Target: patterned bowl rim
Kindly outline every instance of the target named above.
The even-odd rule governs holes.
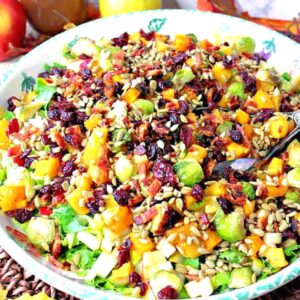
[[[74,279],[67,278],[58,270],[50,266],[46,261],[42,262],[35,259],[20,247],[20,246],[8,233],[1,225],[0,227],[1,245],[10,256],[26,269],[42,280],[60,290],[79,298],[93,300],[111,300],[134,299],[109,291],[105,291],[93,288]],[[84,28],[94,27],[97,24],[104,23],[108,20],[138,16],[142,14],[147,14],[156,17],[162,16],[167,17],[178,12],[186,14],[192,13],[195,14],[213,16],[218,15],[220,19],[231,21],[238,23],[240,22],[245,23],[251,27],[258,27],[278,38],[300,48],[299,44],[279,33],[265,27],[246,20],[231,16],[209,12],[203,12],[191,9],[158,9],[138,12],[134,12],[91,21],[59,34],[44,42],[22,58],[15,64],[8,69],[3,76],[0,88],[4,88],[20,71],[27,66],[26,62],[33,56],[50,48],[50,45],[63,36],[67,36],[71,33],[75,33],[79,27]],[[249,286],[224,293],[213,295],[208,298],[212,300],[239,299],[251,299],[269,292],[283,285],[296,278],[300,275],[300,257],[298,259],[278,272],[268,277]],[[200,300],[205,298],[196,298]]]

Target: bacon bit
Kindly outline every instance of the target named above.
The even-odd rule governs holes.
[[[104,74],[103,78],[103,82],[106,86],[110,87],[108,86],[113,86],[114,84],[113,77],[114,73],[112,72],[106,72],[108,73]]]
[[[156,216],[158,212],[156,207],[154,206],[150,208],[145,212],[139,215],[134,218],[134,222],[138,225],[141,225],[146,223],[151,220],[154,216]]]
[[[134,50],[131,54],[132,57],[138,56],[142,56],[144,50],[145,49],[142,48]]]
[[[43,215],[48,216],[52,214],[52,212],[51,208],[47,207],[41,207],[39,210],[40,214]]]
[[[54,257],[52,256],[49,257],[49,262],[56,267],[61,268],[59,269],[64,269],[65,265],[64,267],[64,264],[63,264]]]
[[[185,277],[189,280],[196,281],[200,281],[200,279],[198,275],[196,275],[184,274]]]
[[[217,163],[217,161],[215,160],[209,160],[205,166],[204,165],[204,169],[205,177],[210,177],[212,174],[214,168]]]
[[[236,184],[228,184],[230,183],[226,184],[226,187],[231,191],[232,195],[226,194],[224,196],[226,199],[235,205],[242,206],[246,203],[247,198],[245,194],[243,192],[242,186],[240,183]]]
[[[155,124],[153,124],[153,126],[152,126],[154,131],[158,133],[159,136],[164,136],[168,134],[169,132],[169,128],[163,125],[159,125],[159,126]]]
[[[114,86],[108,86],[104,88],[104,95],[108,98],[112,98],[114,94],[115,88]]]
[[[113,55],[113,62],[114,66],[119,66],[119,67],[123,65],[125,54],[126,53],[122,50],[119,51]]]
[[[253,113],[254,108],[256,110],[257,110],[257,106],[254,100],[251,99],[247,99],[244,104],[244,108],[247,113]]]
[[[156,76],[162,74],[162,70],[160,69],[156,69],[152,70],[146,71],[145,77]]]
[[[63,194],[59,194],[52,198],[52,202],[50,206],[50,207],[54,207],[58,205],[59,204],[63,203],[65,199],[64,195]]]
[[[10,157],[15,156],[21,154],[21,147],[20,145],[17,145],[13,146],[9,148],[8,149],[8,156]]]
[[[67,149],[67,144],[61,135],[60,132],[56,131],[54,134],[54,138],[55,142],[59,145],[58,146],[65,150]]]
[[[146,184],[147,170],[147,163],[145,162],[143,162],[138,164],[138,168],[139,180],[144,184]]]
[[[141,194],[139,194],[133,198],[129,199],[128,202],[128,206],[131,207],[132,207],[139,203],[143,201],[143,196],[142,198]]]
[[[154,197],[160,190],[162,186],[161,180],[160,182],[159,180],[155,178],[148,188],[148,192],[151,197]]]
[[[73,125],[75,126],[71,126],[67,128],[66,127],[66,132],[64,133],[68,134],[72,134],[76,133],[79,134],[83,133],[81,131],[81,127],[78,125]]]
[[[204,225],[209,225],[210,222],[209,221],[208,217],[206,213],[201,213],[199,218],[201,223]]]
[[[251,155],[255,158],[259,158],[259,156],[257,152],[253,147],[251,141],[249,141],[249,140],[243,128],[243,127],[238,124],[236,124],[236,129],[240,131],[242,133],[244,145],[248,148],[250,149],[250,151]]]
[[[259,228],[264,230],[265,229],[267,224],[268,216],[264,216],[260,218],[259,218],[257,222],[257,225]]]
[[[140,125],[139,125],[137,129],[138,141],[140,142],[144,141],[148,134],[148,131],[149,123],[144,123]]]
[[[258,184],[256,191],[257,196],[263,198],[265,198],[267,196],[268,192],[266,187],[263,183],[259,183],[261,184]]]
[[[239,96],[231,96],[228,103],[228,106],[230,110],[235,110],[240,107],[240,101],[238,97]]]
[[[200,53],[196,53],[194,56],[195,64],[196,68],[200,68],[201,69],[203,65],[203,63]]]
[[[51,247],[51,252],[52,256],[56,259],[58,258],[60,254],[62,249],[62,245],[59,232],[60,231],[56,230],[54,240]]]
[[[167,110],[172,111],[176,111],[178,110],[180,105],[179,105],[178,101],[173,101],[175,102],[171,101],[173,102],[168,102],[165,107]]]

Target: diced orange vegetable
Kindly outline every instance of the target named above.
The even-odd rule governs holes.
[[[95,164],[92,164],[88,166],[88,168],[87,173],[92,180],[94,182],[98,185],[108,183],[109,181],[109,174],[108,176],[109,171],[108,168],[107,168],[103,166],[102,167]]]
[[[113,75],[112,78],[114,82],[123,83],[123,79],[121,75],[119,74],[115,75]]]
[[[220,49],[220,51],[224,53],[226,55],[231,55],[232,54],[232,50],[231,46],[221,46]]]
[[[255,95],[254,98],[254,100],[257,106],[257,108],[261,109],[262,108],[269,108],[267,109],[275,108],[275,106],[270,95],[265,91],[263,90],[258,90]]]
[[[256,82],[256,86],[257,90],[262,90],[268,92],[269,92],[273,91],[275,87],[273,82],[269,81],[262,81],[257,79]]]
[[[136,42],[139,41],[140,37],[140,36],[139,32],[136,32],[129,35],[129,40],[132,41]]]
[[[125,100],[128,104],[132,104],[135,100],[137,100],[141,92],[137,89],[136,88],[132,88],[130,89],[124,94],[124,98]]]
[[[168,100],[173,100],[175,97],[175,93],[174,89],[170,88],[165,90],[162,93],[162,95],[163,99]]]
[[[245,133],[248,139],[251,140],[254,134],[254,130],[252,126],[248,124],[244,124],[243,127]]]
[[[261,247],[264,243],[263,241],[259,236],[255,235],[249,235],[251,236],[247,236],[245,240],[245,243],[250,251],[250,249],[252,250],[252,254],[251,256],[252,258],[257,256],[257,254],[259,251]]]
[[[291,132],[294,128],[295,130],[295,124],[293,120],[288,120],[288,132]]]
[[[23,186],[1,186],[0,189],[0,209],[4,212],[5,212],[17,209],[24,208],[25,207],[27,203],[25,199],[26,199],[25,192],[25,187]]]
[[[183,34],[176,34],[175,37],[175,48],[178,52],[179,51],[185,52],[191,43],[191,38]]]
[[[188,121],[190,122],[188,123],[197,123],[197,117],[195,113],[191,112],[189,112],[187,116],[186,116]]]
[[[217,63],[213,66],[212,71],[212,73],[216,80],[220,83],[224,85],[225,84],[229,81],[232,76],[232,72],[230,69],[226,69],[221,63]]]
[[[274,95],[272,96],[272,100],[275,106],[275,110],[278,111],[280,111],[280,106],[282,101],[282,97],[281,94],[277,94],[279,95]]]
[[[141,254],[142,254],[145,252],[150,251],[154,249],[154,245],[152,241],[149,237],[143,238],[140,235],[133,232],[131,232],[130,235],[130,239],[133,245],[133,249],[137,251]]]
[[[84,199],[84,195],[83,194],[84,190],[80,188],[76,188],[78,189],[73,190],[70,194],[65,197],[66,199],[77,214],[79,214],[83,215],[88,213],[89,211],[89,210],[86,206]]]
[[[164,42],[160,41],[156,41],[156,47],[157,51],[162,52],[166,51],[168,48],[168,44],[167,44]]]
[[[9,122],[7,120],[3,119],[4,120],[0,120],[0,149],[5,150],[7,150],[9,146],[9,139],[6,133],[8,126]]]
[[[178,246],[181,250],[182,253],[181,253],[184,257],[193,259],[199,257],[201,255],[198,251],[199,245],[198,245],[195,243],[188,244],[187,241],[181,241]]]
[[[89,119],[84,122],[84,124],[86,128],[86,129],[91,130],[98,126],[100,119],[101,121],[101,115],[97,115],[99,114],[95,115],[92,115]]]
[[[77,188],[80,188],[84,190],[89,190],[91,188],[92,182],[91,178],[86,174],[81,175],[77,176],[75,181]]]
[[[226,192],[226,187],[225,183],[221,182],[216,182],[211,185],[207,186],[204,191],[205,192],[205,196],[221,196],[225,194]]]
[[[60,168],[60,162],[58,158],[50,157],[49,158],[38,161],[34,164],[34,168],[35,170],[34,175],[40,177],[48,176],[52,179],[58,175]]]
[[[250,150],[250,149],[241,144],[235,143],[236,142],[231,142],[227,147],[227,151],[229,152],[227,158],[227,160],[231,160],[233,159],[246,157],[249,154]]]
[[[297,213],[294,217],[295,220],[300,221],[300,213]]]
[[[188,210],[193,210],[194,206],[195,203],[197,202],[195,198],[190,194],[185,194],[184,197],[184,201],[185,205]]]
[[[198,145],[194,144],[188,150],[187,158],[192,158],[196,159],[200,164],[207,155],[207,150],[205,148]]]
[[[288,133],[288,129],[289,127],[288,122],[286,117],[282,115],[278,115],[273,117],[269,120],[270,126],[270,134],[276,139],[281,139],[285,137]]]
[[[156,41],[160,41],[164,42],[168,40],[168,36],[161,34],[160,34],[156,32],[155,33],[155,39]]]
[[[281,159],[274,157],[271,161],[269,165],[267,170],[269,175],[277,176],[282,174],[284,170],[284,161]]]
[[[286,260],[284,253],[283,248],[276,248],[268,247],[266,251],[264,252],[264,256],[266,257],[270,264],[273,268],[282,268],[289,264],[288,263]]]
[[[114,211],[112,218],[109,221],[107,225],[115,234],[120,235],[124,234],[129,229],[133,222],[132,214],[128,208],[129,207],[123,206],[117,206]]]
[[[205,232],[208,234],[208,238],[207,239],[203,241],[203,245],[206,250],[210,252],[220,243],[222,242],[222,240],[215,231],[209,229]]]
[[[268,196],[273,197],[281,197],[285,195],[288,189],[287,186],[279,185],[281,186],[276,186],[266,185],[268,193]]]
[[[249,217],[253,212],[254,214],[255,206],[255,201],[251,201],[247,200],[243,207],[243,210],[245,217]]]
[[[186,64],[191,67],[195,66],[194,65],[194,62],[192,58],[191,57],[186,60]]]
[[[249,114],[244,111],[240,109],[239,108],[236,112],[236,121],[241,124],[249,124],[250,122],[250,118]]]
[[[191,223],[177,227],[175,227],[171,229],[166,232],[167,237],[173,234],[176,234],[175,238],[171,241],[172,244],[176,246],[177,245],[181,242],[180,238],[180,234],[182,234],[187,237],[190,236],[195,236],[194,232],[193,234],[193,229],[190,228],[193,227],[198,228],[198,224],[195,222],[191,222]]]
[[[224,95],[223,95],[221,99],[218,103],[219,106],[223,108],[227,108],[228,106],[228,105],[230,98],[228,96]]]

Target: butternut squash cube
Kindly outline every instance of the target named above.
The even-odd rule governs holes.
[[[9,121],[8,121],[4,119],[2,120],[0,120],[0,149],[5,150],[7,150],[9,146],[9,139],[6,133],[8,127]]]
[[[23,208],[25,207],[27,203],[25,193],[25,187],[23,186],[1,186],[0,189],[0,209],[4,212],[5,212],[17,209]]]
[[[187,158],[192,158],[196,159],[200,164],[207,155],[207,150],[205,148],[198,145],[194,144],[188,150]]]
[[[244,111],[240,109],[239,108],[236,112],[236,121],[241,124],[249,124],[250,122],[250,118],[249,114]]]
[[[281,159],[274,157],[271,161],[269,165],[267,170],[269,175],[276,176],[281,175],[283,173],[284,169],[284,161]]]
[[[266,108],[268,109],[275,108],[275,106],[270,95],[267,92],[263,90],[258,90],[255,95],[254,98],[254,100],[257,106],[257,108],[261,109],[262,108]]]
[[[73,209],[77,214],[84,215],[88,213],[89,211],[89,210],[86,206],[84,200],[83,192],[84,190],[80,188],[76,188],[78,189],[73,190],[70,194],[66,196],[66,199],[69,203]]]
[[[281,139],[285,137],[288,133],[288,130],[289,126],[288,121],[286,117],[282,115],[278,115],[273,117],[269,120],[270,126],[270,134],[276,139]]]
[[[58,158],[50,157],[49,158],[40,160],[34,164],[34,168],[35,170],[34,175],[40,177],[48,176],[52,179],[58,175],[60,168],[60,162]]]
[[[180,51],[185,52],[191,43],[191,38],[183,34],[176,34],[175,37],[175,42],[174,40],[175,45],[175,49],[178,51]]]
[[[154,249],[154,245],[152,241],[149,237],[143,238],[138,234],[131,232],[130,235],[130,239],[133,245],[133,249],[137,251],[141,254],[142,254],[145,252],[150,251]]]
[[[264,255],[267,259],[272,267],[275,268],[282,268],[289,264],[288,263],[286,260],[284,253],[283,248],[273,248],[269,247],[264,254]]]
[[[163,91],[162,94],[163,99],[168,100],[173,100],[175,97],[175,93],[174,89],[170,88],[168,89]]]
[[[226,192],[226,187],[225,183],[221,182],[216,182],[211,185],[207,186],[204,191],[206,197],[207,196],[221,196],[225,194]]]
[[[227,156],[227,160],[231,160],[233,159],[246,157],[249,153],[250,151],[251,150],[243,145],[233,142],[231,142],[227,147],[228,154]]]
[[[137,100],[141,92],[137,89],[136,88],[132,88],[130,89],[124,94],[124,98],[125,100],[128,104],[132,104],[135,100]]]
[[[212,73],[214,77],[219,83],[223,85],[227,83],[230,79],[232,76],[232,72],[230,69],[226,69],[221,63],[217,63],[213,66],[212,71]]]

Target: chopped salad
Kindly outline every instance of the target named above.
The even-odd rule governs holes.
[[[282,153],[260,168],[243,172],[226,167],[221,177],[214,176],[213,171],[217,163],[238,158],[262,158],[294,129],[295,124],[284,112],[298,110],[300,106],[300,82],[287,73],[280,73],[268,65],[264,54],[255,52],[255,41],[249,37],[239,37],[232,41],[214,44],[207,40],[198,40],[194,34],[176,34],[175,39],[153,32],[146,33],[142,31],[130,35],[126,33],[110,40],[102,38],[96,41],[86,38],[77,37],[63,48],[61,61],[44,65],[44,71],[28,81],[24,93],[7,99],[7,108],[0,111],[0,209],[15,222],[28,238],[50,262],[59,268],[75,273],[87,283],[103,290],[111,290],[127,296],[169,299],[203,297],[247,286],[265,278],[285,267],[299,257],[300,211],[300,142],[295,138]]]

